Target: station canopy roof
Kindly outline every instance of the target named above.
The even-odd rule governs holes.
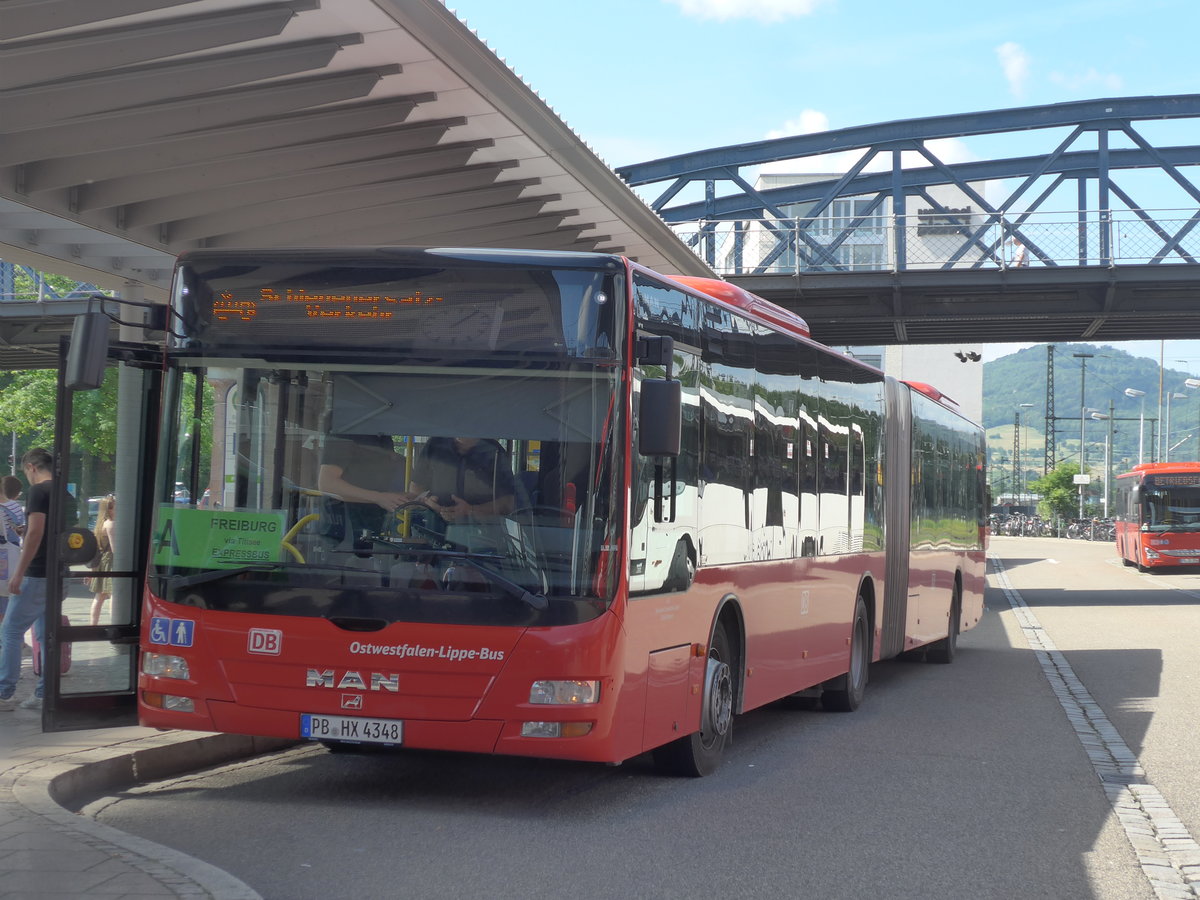
[[[619,252],[667,274],[709,275],[707,267],[484,42],[437,0],[7,0],[0,20],[0,258],[156,301],[165,299],[175,255],[191,248],[380,245],[517,247]]]

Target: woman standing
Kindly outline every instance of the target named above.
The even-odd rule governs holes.
[[[112,570],[113,556],[113,540],[115,504],[114,496],[110,495],[100,499],[94,531],[100,554],[92,579],[94,596],[90,612],[91,625],[95,626],[99,624],[100,616],[105,602],[111,595],[111,579],[108,574]]]
[[[22,491],[22,484],[15,476],[7,475],[0,479],[0,538],[0,570],[3,570],[3,578],[0,582],[0,622],[4,617],[8,603],[8,576],[14,570],[19,557],[21,537],[25,530],[25,518],[23,505],[17,499]]]

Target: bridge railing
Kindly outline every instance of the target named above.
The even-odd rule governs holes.
[[[1168,263],[1197,264],[1200,260],[1200,210],[1101,210],[992,214],[950,209],[936,215],[865,214],[856,216],[779,219],[710,220],[674,225],[676,232],[720,274],[788,274],[796,272],[846,272],[945,269],[1002,269],[1041,266],[1097,266]]]

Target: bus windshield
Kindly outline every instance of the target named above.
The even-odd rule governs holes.
[[[165,426],[151,584],[156,594],[174,602],[221,610],[332,618],[368,630],[396,620],[472,624],[572,623],[597,614],[611,596],[612,523],[618,520],[612,480],[619,369],[578,364],[500,367],[454,365],[371,367],[343,363],[301,366],[242,360],[180,362],[168,378],[167,409],[179,410]]]
[[[1174,487],[1154,486],[1145,488],[1142,499],[1143,514],[1142,521],[1145,529],[1151,532],[1200,532],[1200,486],[1189,485]]]

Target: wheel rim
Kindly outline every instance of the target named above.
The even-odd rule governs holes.
[[[866,646],[867,642],[866,633],[866,623],[864,619],[857,618],[855,624],[851,653],[851,669],[854,681],[853,688],[856,690],[862,686],[865,680],[865,664],[867,657]]]
[[[733,695],[731,674],[729,666],[718,658],[710,656],[707,662],[706,685],[706,701],[702,720],[701,737],[705,746],[711,746],[727,734],[732,720]]]

